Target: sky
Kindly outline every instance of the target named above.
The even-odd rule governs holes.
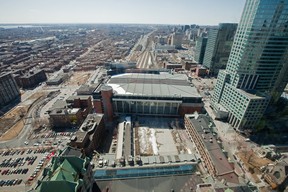
[[[4,24],[11,23],[96,23],[134,23],[157,24],[188,24],[211,25],[216,25],[222,22],[239,22],[245,2],[245,0],[0,0],[0,23]]]

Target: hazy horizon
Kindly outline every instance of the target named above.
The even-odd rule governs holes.
[[[102,1],[98,0],[87,0],[83,1],[71,0],[63,0],[59,1],[55,0],[40,1],[36,0],[26,0],[28,1],[12,0],[7,1],[3,0],[0,0],[0,24],[4,25],[7,24],[165,24],[178,25],[187,24],[210,25],[216,25],[220,23],[238,23],[246,0],[238,0],[237,2],[229,0],[221,0],[217,1],[209,0],[200,1],[190,0],[180,0],[176,2],[171,0],[161,1],[156,1],[148,0],[144,1],[136,0],[125,0],[121,1],[111,0]]]

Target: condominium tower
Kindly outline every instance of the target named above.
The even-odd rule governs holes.
[[[229,123],[235,128],[240,130],[247,129],[253,129],[257,124],[264,113],[269,103],[273,103],[278,100],[284,89],[288,80],[288,64],[287,60],[288,56],[288,0],[247,0],[242,15],[240,22],[238,26],[227,65],[226,70],[220,70],[214,92],[211,104],[215,112],[217,118],[228,118]]]
[[[218,27],[219,28],[210,28],[208,34],[208,40],[204,56],[203,65],[207,68],[209,69],[209,74],[213,75],[217,75],[220,69],[225,69],[229,56],[234,38],[237,27],[237,24],[233,23],[220,23]]]

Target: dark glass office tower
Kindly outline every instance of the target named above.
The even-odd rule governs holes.
[[[204,63],[203,62],[205,51],[207,43],[207,39],[209,38],[206,37],[198,37],[198,39],[196,41],[195,59],[196,62],[200,64]]]
[[[288,0],[247,0],[242,15],[241,20],[238,26],[227,65],[226,70],[220,70],[211,104],[215,111],[217,119],[228,118],[229,123],[234,127],[238,129],[253,129],[265,111],[269,103],[273,103],[278,100],[284,89],[288,80]]]
[[[218,27],[219,28],[211,28],[208,33],[208,40],[205,52],[203,63],[204,66],[209,69],[209,74],[212,75],[217,75],[220,69],[225,69],[229,56],[237,27],[237,24],[233,23],[220,23]]]

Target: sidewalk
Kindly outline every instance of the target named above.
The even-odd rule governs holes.
[[[211,107],[210,106],[210,101],[206,100],[205,102],[204,100],[204,106],[206,110],[209,115],[213,120],[214,124],[215,124],[218,135],[222,141],[223,142],[223,146],[228,153],[234,154],[237,150],[237,146],[241,141],[237,140],[240,138],[238,138],[239,136],[233,128],[227,123],[216,120],[215,121],[215,116],[213,111]]]

